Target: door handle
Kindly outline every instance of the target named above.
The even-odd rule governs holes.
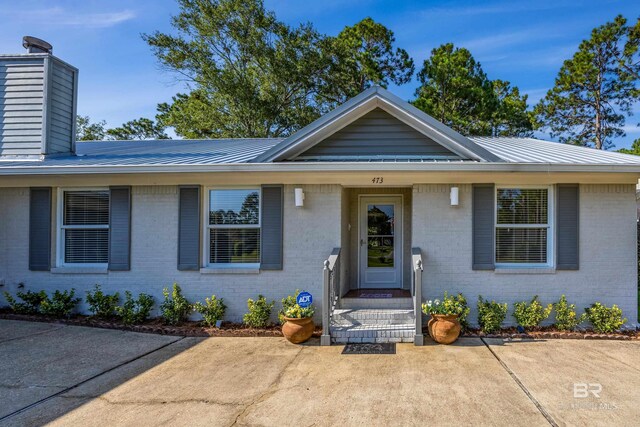
[[[361,246],[365,244],[364,239],[360,239],[360,244]]]

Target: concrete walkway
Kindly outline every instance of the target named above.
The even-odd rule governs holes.
[[[399,344],[395,355],[341,355],[342,346],[319,347],[315,341],[303,346],[292,345],[280,338],[180,338],[68,326],[0,320],[0,425],[145,425],[279,425],[283,426],[330,425],[542,425],[637,425],[640,413],[640,342],[562,340],[506,343],[501,340],[462,339],[453,346]]]

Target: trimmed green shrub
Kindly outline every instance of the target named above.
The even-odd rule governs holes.
[[[297,288],[293,295],[289,295],[281,300],[282,307],[278,313],[278,317],[280,324],[284,324],[286,322],[284,319],[286,311],[291,308],[297,306],[297,297],[300,292]]]
[[[502,323],[506,317],[508,309],[508,303],[498,303],[493,300],[489,302],[490,301],[483,300],[482,296],[479,296],[477,305],[478,311],[478,322],[483,332],[488,333],[492,333],[500,329]]]
[[[66,317],[66,318],[70,317],[76,306],[83,300],[79,297],[75,297],[75,289],[73,288],[68,291],[62,291],[55,290],[51,298],[48,297],[40,303],[40,311],[43,315],[61,318]]]
[[[549,304],[545,307],[543,307],[538,300],[537,294],[529,303],[525,301],[514,303],[514,309],[513,316],[516,320],[517,324],[525,329],[539,326],[542,321],[549,317],[553,307],[553,305]]]
[[[95,317],[102,318],[110,318],[115,316],[115,311],[120,300],[120,296],[118,292],[111,294],[107,294],[103,293],[99,284],[95,284],[93,292],[87,291],[86,301],[89,306],[89,311],[92,312]]]
[[[591,323],[595,332],[602,333],[609,333],[618,331],[620,328],[627,320],[626,318],[622,318],[622,310],[615,304],[610,308],[596,301],[591,307],[585,309],[586,313],[586,317]]]
[[[249,312],[243,315],[243,322],[249,327],[258,328],[266,327],[269,323],[271,312],[275,304],[275,301],[268,303],[266,299],[263,295],[259,295],[257,300],[248,299],[247,303]]]
[[[577,326],[584,321],[586,317],[586,312],[579,316],[578,317],[575,308],[575,304],[568,304],[566,297],[562,295],[559,301],[553,305],[555,312],[555,320],[554,327],[559,330],[566,331],[574,330],[576,326]]]
[[[24,292],[19,291],[15,294],[24,302],[19,302],[5,290],[4,294],[5,298],[13,311],[18,314],[35,314],[39,313],[42,302],[46,300],[47,298],[46,292],[44,290],[37,292],[30,291]]]
[[[164,301],[160,306],[161,314],[165,324],[172,325],[177,325],[187,320],[189,315],[193,310],[193,306],[182,294],[180,286],[174,282],[171,293],[168,288],[163,288]]]
[[[125,301],[123,305],[115,308],[117,315],[121,318],[122,322],[126,325],[136,324],[144,322],[149,316],[150,312],[154,305],[154,298],[150,295],[142,293],[139,294],[137,299],[134,300],[130,291],[125,291]]]
[[[206,325],[210,327],[215,326],[217,321],[223,319],[226,309],[227,308],[222,298],[218,299],[215,295],[212,295],[211,298],[205,298],[205,305],[200,302],[196,302],[193,307],[195,311],[201,314],[203,318],[202,322]]]

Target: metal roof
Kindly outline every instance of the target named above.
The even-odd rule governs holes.
[[[92,173],[198,172],[230,170],[247,171],[360,170],[407,170],[490,171],[495,170],[512,171],[595,171],[640,173],[640,156],[629,155],[528,138],[496,137],[470,137],[469,140],[503,160],[498,162],[454,161],[442,159],[384,158],[375,157],[355,159],[328,159],[322,162],[305,162],[251,163],[251,161],[279,143],[282,139],[175,140],[78,142],[76,146],[77,155],[50,157],[44,159],[0,160],[0,175],[25,174]]]
[[[603,165],[630,164],[635,165],[640,163],[640,156],[631,155],[560,143],[530,138],[504,137],[468,137],[474,142],[496,155],[507,162],[516,163],[574,164],[594,164]]]
[[[7,167],[32,167],[37,166],[48,167],[82,166],[149,166],[172,165],[206,165],[232,163],[245,163],[278,143],[282,139],[222,139],[218,140],[158,140],[136,141],[110,141],[80,142],[76,143],[76,155],[48,157],[44,160],[30,160],[0,161],[0,168]]]

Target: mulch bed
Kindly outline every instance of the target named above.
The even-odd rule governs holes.
[[[110,320],[95,319],[89,316],[78,315],[68,319],[61,319],[38,315],[15,314],[7,310],[0,310],[0,319],[44,322],[78,326],[82,326],[156,334],[195,337],[283,337],[280,325],[272,325],[265,328],[250,328],[241,323],[223,322],[220,328],[202,326],[199,322],[190,321],[178,326],[164,325],[160,318],[152,319],[142,324],[136,325],[125,325],[116,319]],[[320,337],[322,330],[321,326],[316,326],[313,336]]]
[[[496,338],[511,339],[527,339],[531,340],[554,339],[596,339],[619,340],[640,340],[640,332],[631,330],[616,333],[602,334],[589,330],[561,331],[551,327],[539,327],[534,330],[523,333],[519,332],[515,327],[502,329],[499,333],[487,334],[477,329],[472,329],[461,334],[464,337]]]
[[[135,325],[125,325],[116,319],[108,320],[98,319],[88,316],[78,315],[68,319],[53,318],[41,315],[34,315],[16,314],[6,309],[0,309],[0,319],[16,320],[53,323],[130,331],[135,332],[194,337],[282,337],[280,325],[274,325],[264,328],[250,328],[241,323],[223,322],[221,328],[204,327],[199,322],[189,321],[179,326],[164,325],[160,318],[151,319],[143,324]],[[637,340],[640,340],[640,331],[624,331],[608,334],[600,334],[590,330],[562,331],[557,330],[552,327],[539,327],[534,330],[521,333],[515,328],[504,328],[499,333],[487,334],[477,329],[471,329],[461,334],[462,337],[488,338],[501,338],[510,340],[577,339]],[[320,337],[322,333],[322,326],[317,324],[313,336]],[[426,327],[422,330],[427,337],[429,335]]]

